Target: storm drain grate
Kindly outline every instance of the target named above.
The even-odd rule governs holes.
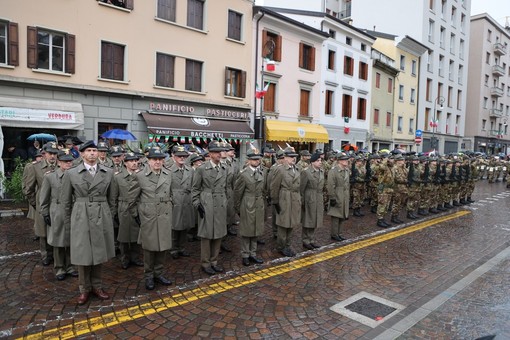
[[[397,314],[405,307],[401,305],[371,294],[366,292],[361,292],[329,308],[333,311],[357,321],[373,328]]]

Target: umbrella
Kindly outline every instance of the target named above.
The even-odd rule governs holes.
[[[53,135],[45,133],[36,133],[38,134],[33,134],[28,137],[27,140],[34,141],[32,140],[45,141],[56,141],[56,137]]]
[[[70,135],[64,135],[58,137],[58,141],[63,144],[69,139],[71,139],[74,145],[79,145],[83,143],[83,141],[78,138],[78,137]]]
[[[346,144],[342,146],[342,149],[346,151],[357,151],[358,149],[358,147],[354,145],[350,144]]]
[[[130,131],[119,129],[114,129],[107,131],[101,135],[101,137],[110,139],[127,140],[136,140],[136,138]]]

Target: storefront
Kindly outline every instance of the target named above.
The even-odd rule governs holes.
[[[268,143],[271,143],[273,148],[285,148],[288,144],[294,147],[297,151],[308,149],[311,152],[318,148],[324,148],[324,144],[329,144],[329,136],[327,130],[322,125],[309,123],[283,121],[277,120],[266,120],[265,125],[265,138]]]
[[[343,145],[347,144],[356,145],[360,149],[366,148],[367,136],[367,130],[346,126],[336,126],[324,125],[325,128],[329,136],[330,142],[330,150],[341,150]]]

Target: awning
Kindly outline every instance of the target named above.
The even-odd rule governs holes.
[[[238,139],[254,139],[254,133],[246,121],[220,119],[214,119],[206,117],[190,116],[179,116],[167,114],[159,114],[144,112],[142,115],[147,125],[148,132],[161,136],[185,137],[196,138],[215,138]]]
[[[81,103],[75,102],[51,100],[39,99],[32,99],[20,97],[14,97],[0,96],[0,126],[11,127],[20,127],[24,128],[84,130],[84,116]]]
[[[271,141],[309,142],[316,143],[329,143],[329,136],[327,130],[322,125],[309,123],[288,122],[276,120],[266,120],[266,140]]]

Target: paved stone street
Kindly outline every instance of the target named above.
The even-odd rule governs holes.
[[[227,271],[222,275],[209,277],[200,270],[198,241],[188,244],[187,250],[193,254],[191,258],[174,260],[168,257],[167,274],[176,282],[168,288],[157,286],[153,292],[145,291],[142,268],[136,266],[123,271],[118,260],[114,259],[104,266],[103,277],[105,289],[113,298],[103,302],[94,298],[84,306],[77,306],[78,280],[70,277],[61,282],[56,280],[52,268],[42,266],[37,242],[32,241],[32,222],[22,217],[0,218],[0,311],[0,336],[8,338],[99,338],[108,339],[133,337],[142,339],[165,338],[196,339],[200,338],[299,339],[471,339],[494,334],[497,339],[510,339],[510,192],[502,182],[489,185],[485,180],[479,183],[472,205],[464,206],[385,230],[375,227],[375,216],[364,207],[365,217],[349,219],[345,226],[346,243],[332,243],[329,237],[329,220],[319,232],[319,240],[323,247],[316,251],[303,251],[300,240],[300,230],[294,233],[294,250],[300,252],[296,258],[280,258],[268,227],[260,253],[266,262],[261,266],[244,267],[241,263],[238,238],[230,236],[227,241],[233,252],[220,254],[220,263]],[[361,297],[363,304],[355,304]]]

